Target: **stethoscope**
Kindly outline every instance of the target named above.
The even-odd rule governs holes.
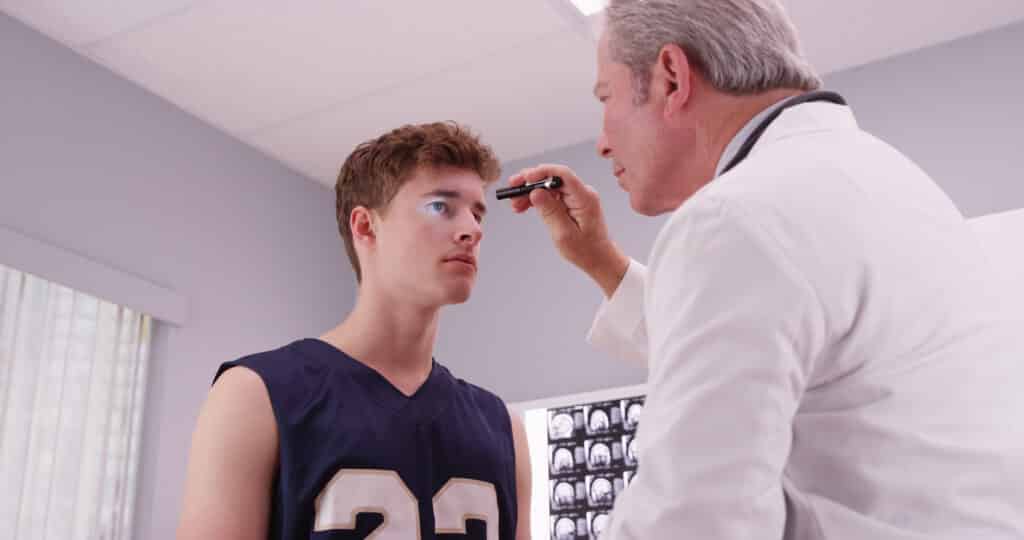
[[[811,102],[828,102],[840,105],[847,105],[846,100],[836,92],[828,91],[814,91],[792,98],[783,105],[775,110],[758,125],[745,141],[737,153],[720,173],[725,174],[744,160],[767,129],[785,110],[803,104]]]

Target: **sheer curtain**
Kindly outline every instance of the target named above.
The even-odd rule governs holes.
[[[141,429],[141,422],[152,322],[148,316],[13,269],[0,265],[0,538],[5,540],[38,539],[130,539]]]

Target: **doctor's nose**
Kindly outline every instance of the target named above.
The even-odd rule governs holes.
[[[612,151],[608,143],[607,138],[602,130],[602,132],[596,143],[596,149],[599,156],[606,159],[610,159]]]

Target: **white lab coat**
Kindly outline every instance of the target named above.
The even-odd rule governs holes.
[[[774,122],[742,164],[710,183],[675,211],[657,237],[646,269],[634,260],[614,295],[602,305],[588,339],[612,354],[647,361],[649,376],[647,401],[638,433],[640,473],[616,501],[608,536],[612,540],[696,539],[879,540],[996,540],[1024,538],[1024,324],[1013,313],[1022,306],[1007,306],[979,245],[956,208],[928,176],[898,151],[859,129],[849,108],[828,103],[808,103],[787,110]]]

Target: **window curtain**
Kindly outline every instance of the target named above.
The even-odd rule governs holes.
[[[152,328],[151,317],[0,264],[0,539],[127,539],[131,537],[144,396]]]

